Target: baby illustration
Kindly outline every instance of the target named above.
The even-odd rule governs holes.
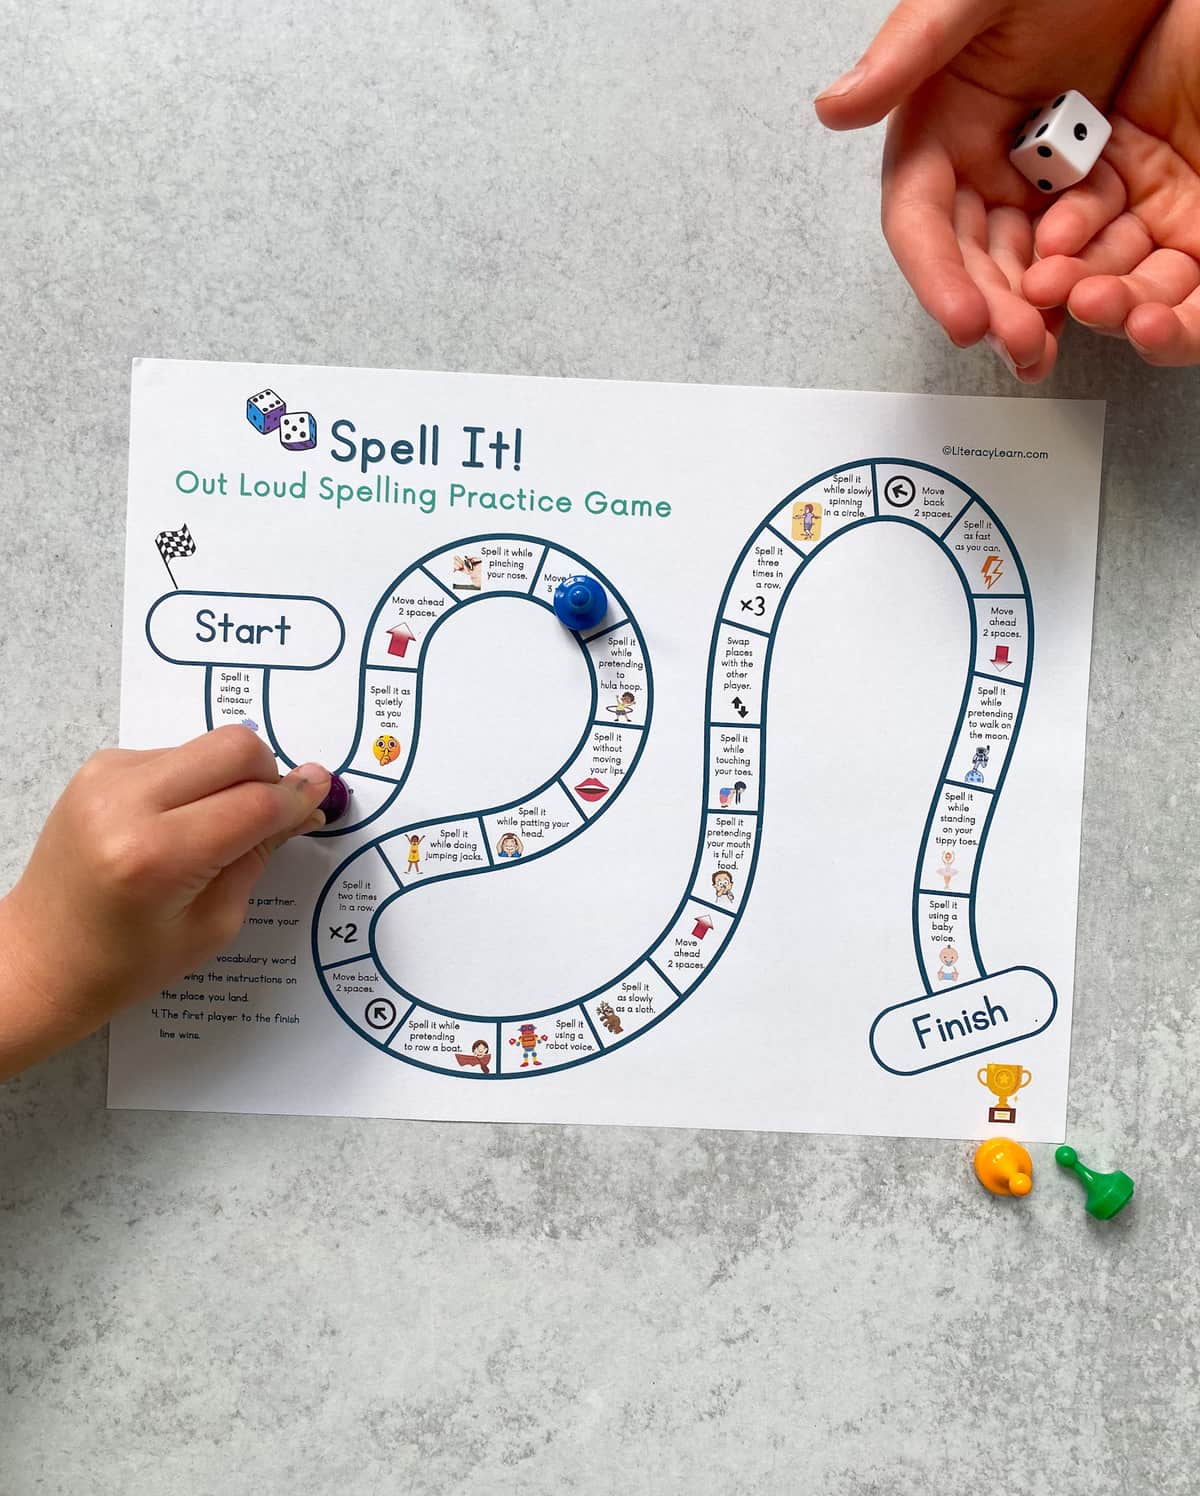
[[[957,982],[959,973],[957,967],[958,954],[953,947],[947,946],[940,951],[940,963],[937,976],[938,981]]]

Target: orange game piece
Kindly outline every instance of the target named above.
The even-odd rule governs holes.
[[[1023,1196],[1032,1190],[1032,1160],[1025,1147],[1007,1138],[993,1138],[981,1143],[974,1156],[974,1169],[982,1185],[993,1194]]]

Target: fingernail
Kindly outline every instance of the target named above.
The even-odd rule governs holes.
[[[289,777],[295,778],[297,782],[305,786],[321,790],[322,797],[327,792],[331,778],[330,772],[319,763],[311,762],[297,767]]]
[[[1015,377],[1018,372],[1016,364],[1001,340],[993,334],[988,334],[987,339],[988,345],[1006,366],[1011,374]]]
[[[821,93],[816,96],[817,101],[841,97],[848,93],[860,83],[867,72],[864,64],[860,62],[838,79]]]

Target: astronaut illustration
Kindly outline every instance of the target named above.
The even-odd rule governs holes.
[[[964,776],[964,782],[971,784],[982,784],[986,781],[983,771],[987,769],[990,755],[990,748],[986,745],[980,745],[975,748],[971,767]]]

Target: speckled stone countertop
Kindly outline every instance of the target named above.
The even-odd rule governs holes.
[[[1071,1123],[1082,1150],[1137,1177],[1136,1204],[1107,1228],[1087,1219],[1075,1188],[1044,1189],[1032,1209],[1003,1209],[974,1185],[962,1145],[651,1130],[462,1126],[105,1111],[103,1034],[0,1090],[0,1488],[6,1496],[267,1496],[623,1493],[818,1496],[1058,1496],[1195,1492],[1200,1324],[1196,1266],[1200,657],[1199,373],[1157,372],[1077,329],[1047,394],[1109,399],[1088,754]],[[0,70],[6,151],[0,233],[1,639],[2,887],[16,875],[50,804],[84,755],[116,736],[129,359],[144,355],[1020,395],[986,350],[957,353],[924,318],[892,265],[876,224],[879,133],[831,138],[816,128],[807,100],[861,50],[884,5],[532,0],[156,7],[139,0],[10,7]]]

